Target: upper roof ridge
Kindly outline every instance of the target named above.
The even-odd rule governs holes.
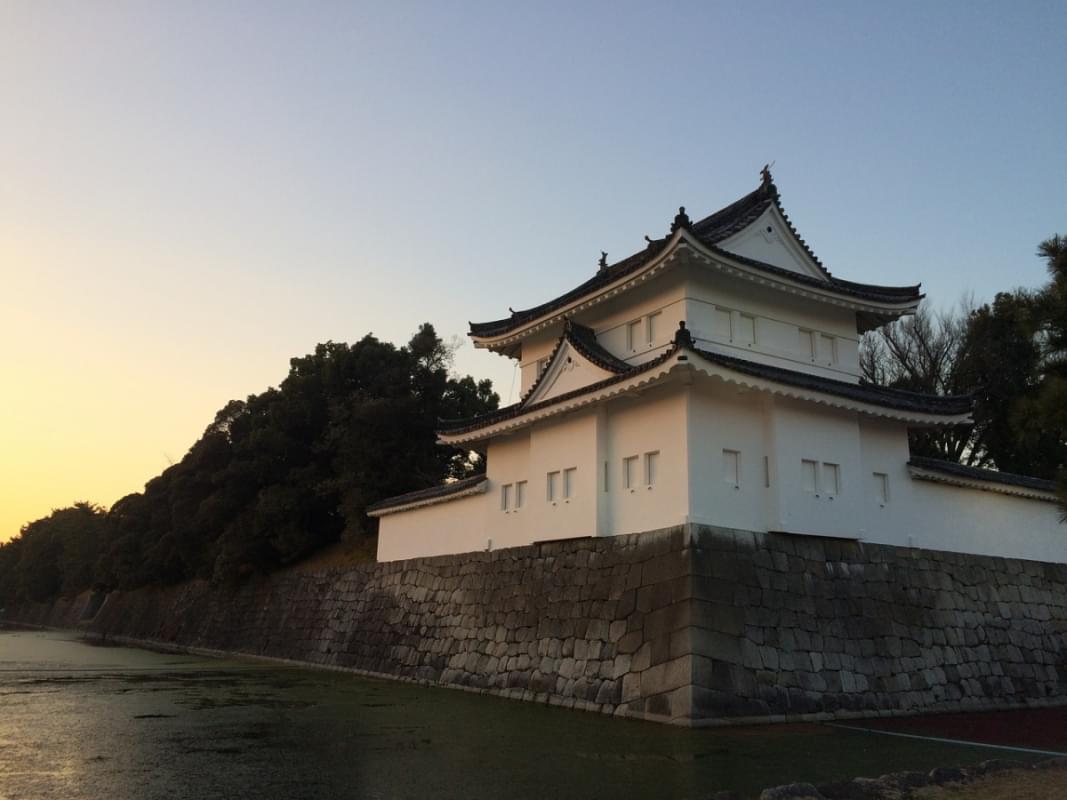
[[[758,187],[734,202],[695,222],[691,221],[682,206],[671,227],[671,235],[657,240],[646,236],[647,247],[613,264],[608,264],[606,254],[602,254],[596,273],[574,288],[551,300],[523,310],[511,310],[510,317],[479,323],[470,323],[470,335],[477,337],[495,337],[515,330],[541,316],[563,308],[569,304],[639,270],[660,255],[682,228],[704,246],[759,270],[801,282],[828,288],[842,294],[867,299],[876,303],[896,303],[919,300],[918,286],[891,287],[858,283],[835,278],[825,267],[796,229],[782,205],[779,190],[770,171],[770,164],[760,171],[761,180]],[[817,275],[805,275],[718,248],[720,243],[749,226],[773,205],[794,240],[815,267]]]

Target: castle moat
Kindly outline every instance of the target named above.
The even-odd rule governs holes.
[[[185,799],[230,798],[457,798],[704,798],[727,788],[755,797],[763,787],[797,781],[820,781],[977,762],[999,755],[992,750],[873,735],[812,724],[693,730],[636,722],[456,691],[252,661],[215,659],[113,646],[94,646],[69,633],[0,628],[0,800],[44,798]]]

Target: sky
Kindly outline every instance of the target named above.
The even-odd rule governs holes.
[[[1067,227],[1067,58],[1065,2],[542,3],[404,2],[65,2],[0,0],[0,542],[54,508],[85,500],[108,506],[180,459],[226,401],[260,392],[285,378],[289,360],[328,340],[352,342],[369,333],[401,344],[426,320],[445,338],[460,337],[455,370],[492,379],[505,402],[516,397],[515,363],[466,343],[467,320],[492,320],[555,296],[593,275],[601,249],[614,262],[644,247],[643,235],[662,236],[680,204],[698,219],[754,189],[768,161],[792,221],[832,273],[851,280],[892,284],[922,283],[931,303],[951,307],[967,292],[986,302],[998,291],[1045,282],[1036,244]]]

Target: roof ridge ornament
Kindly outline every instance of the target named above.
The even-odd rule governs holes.
[[[695,345],[692,332],[687,329],[685,320],[680,320],[678,329],[675,334],[674,343],[677,346],[693,349]]]
[[[761,178],[761,187],[767,191],[773,196],[777,196],[777,188],[774,183],[772,175],[770,171],[775,162],[773,161],[764,165],[760,172]]]
[[[685,206],[679,206],[679,212],[675,217],[670,228],[670,232],[672,235],[680,229],[690,230],[692,226],[692,223],[685,211]]]
[[[598,264],[598,271],[602,271],[608,268],[607,258],[608,254],[606,251],[601,251],[601,255]]]

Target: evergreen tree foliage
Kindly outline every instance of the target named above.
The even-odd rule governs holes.
[[[997,294],[993,303],[955,313],[933,315],[924,305],[915,316],[865,335],[861,360],[864,379],[877,384],[938,394],[971,394],[975,399],[974,425],[943,431],[913,431],[910,442],[913,453],[1057,480],[1067,522],[1067,237],[1057,235],[1039,244],[1038,255],[1046,261],[1050,281],[1037,291],[1021,289]]]
[[[452,352],[428,322],[401,348],[368,335],[352,345],[330,342],[318,345],[313,353],[291,360],[288,375],[279,386],[223,406],[182,460],[148,482],[143,492],[126,495],[107,512],[83,502],[25,526],[18,537],[0,548],[0,606],[23,600],[41,600],[90,588],[126,590],[149,584],[169,584],[197,577],[230,584],[253,572],[264,572],[292,563],[341,538],[354,539],[375,534],[376,525],[363,511],[376,500],[470,474],[476,468],[469,456],[435,444],[438,419],[471,416],[495,409],[499,401],[489,381],[451,375]]]

